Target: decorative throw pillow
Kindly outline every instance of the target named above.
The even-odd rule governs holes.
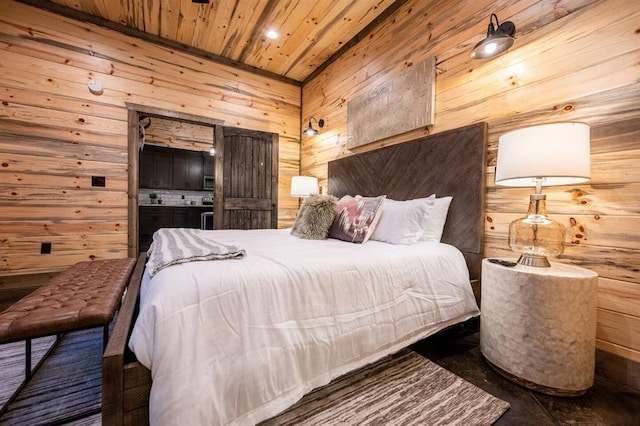
[[[435,203],[432,209],[431,209],[428,221],[428,226],[424,227],[424,234],[420,237],[420,241],[431,241],[440,242],[445,224],[450,204],[452,200],[451,195],[446,197],[438,198],[435,199]]]
[[[380,219],[371,237],[372,240],[382,241],[392,244],[400,244],[405,245],[417,243],[424,232],[423,227],[429,217],[430,210],[433,206],[435,196],[430,198],[403,201],[399,201],[388,199],[384,200]]]
[[[329,237],[355,243],[365,243],[370,237],[373,232],[380,217],[382,211],[381,207],[386,195],[375,197],[353,197],[346,195],[339,200],[336,207],[336,216],[329,232]]]
[[[336,214],[336,206],[337,198],[330,195],[323,195],[313,194],[305,198],[294,223],[291,234],[299,238],[319,240],[320,239],[327,239],[328,235]]]

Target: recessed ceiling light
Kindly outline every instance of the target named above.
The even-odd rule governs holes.
[[[279,36],[278,32],[277,31],[273,29],[268,29],[265,34],[267,38],[274,40],[278,38]]]

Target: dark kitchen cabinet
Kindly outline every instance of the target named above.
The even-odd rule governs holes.
[[[139,206],[139,251],[146,250],[148,249],[152,241],[153,232],[161,228],[172,228],[174,223],[174,207],[150,206]]]
[[[161,228],[194,228],[199,229],[201,226],[201,213],[207,211],[212,211],[212,207],[196,206],[148,206],[139,206],[139,251],[146,251],[149,247],[152,241],[153,233]]]
[[[172,182],[172,157],[170,151],[159,149],[153,146],[145,146],[140,155],[139,178],[139,187],[150,188],[167,189],[171,188]]]
[[[173,154],[173,180],[172,189],[203,191],[203,157],[201,152],[191,151],[178,151]]]
[[[151,145],[146,145],[140,154],[139,169],[139,187],[143,188],[158,189],[166,189],[203,191],[204,164],[202,152],[198,151],[191,151],[168,148]]]

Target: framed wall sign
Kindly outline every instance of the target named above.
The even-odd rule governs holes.
[[[410,67],[402,74],[354,98],[347,103],[347,123],[348,127],[347,148],[351,149],[406,132],[434,124],[435,70],[435,57],[431,57],[426,60]]]

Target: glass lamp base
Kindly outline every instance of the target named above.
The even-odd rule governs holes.
[[[550,263],[546,257],[542,256],[535,256],[527,254],[522,254],[516,263],[526,266],[539,267],[551,267]]]
[[[509,226],[509,247],[517,253],[522,253],[518,263],[526,266],[543,267],[551,267],[547,257],[555,257],[563,253],[564,247],[564,225],[546,216],[546,196],[542,194],[531,194],[528,212],[526,216],[512,221]]]

